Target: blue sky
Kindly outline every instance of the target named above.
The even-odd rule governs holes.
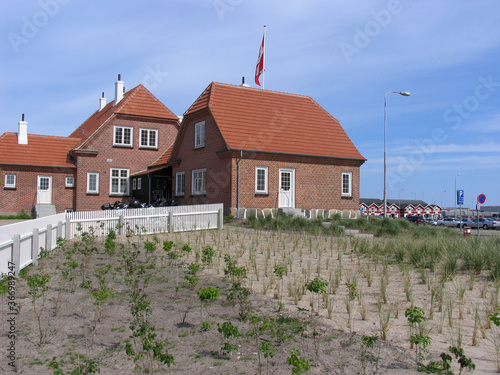
[[[22,2],[3,1],[0,6],[1,61],[0,90],[0,133],[16,130],[22,113],[26,114],[30,133],[66,136],[96,110],[102,90],[109,101],[113,99],[114,82],[120,72],[127,90],[142,83],[176,114],[181,115],[211,81],[240,84],[242,75],[251,86],[264,26],[267,25],[265,88],[310,96],[337,118],[367,161],[361,168],[361,198],[383,198],[383,151],[384,95],[390,91],[410,91],[411,97],[387,94],[387,132],[388,198],[423,199],[427,202],[453,206],[454,185],[465,191],[465,206],[475,206],[477,194],[484,193],[487,198],[486,205],[500,205],[500,29],[498,0],[458,1],[445,0],[391,1],[290,0],[286,2],[271,0],[151,0],[146,2],[128,1],[27,0]]]

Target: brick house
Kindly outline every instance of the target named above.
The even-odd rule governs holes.
[[[68,210],[97,210],[105,203],[117,201],[129,201],[137,195],[143,199],[152,198],[151,188],[157,185],[156,194],[166,196],[171,192],[172,168],[163,165],[155,170],[155,174],[145,173],[135,179],[135,185],[130,183],[130,176],[145,170],[160,159],[173,144],[179,128],[179,118],[141,84],[124,93],[124,85],[119,76],[115,86],[115,99],[108,104],[103,96],[99,101],[99,109],[67,137],[55,137],[27,134],[27,122],[19,122],[19,133],[4,133],[0,138],[0,159],[1,177],[4,185],[0,191],[0,213],[32,212],[35,204],[42,203],[52,208],[53,213]]]
[[[169,159],[175,179],[175,196],[181,204],[223,203],[226,213],[235,213],[238,208],[312,208],[350,210],[359,210],[360,167],[366,160],[356,148],[338,121],[310,97],[241,86],[212,82],[184,114],[183,120]]]
[[[18,126],[18,133],[6,132],[0,136],[0,181],[4,184],[0,185],[0,212],[5,215],[14,214],[22,211],[31,214],[35,206],[39,205],[50,204],[52,210],[47,214],[58,212],[73,208],[74,194],[74,184],[76,173],[76,167],[68,153],[80,140],[76,138],[60,137],[31,134],[27,134],[27,123],[23,117]],[[57,190],[57,194],[52,193]]]

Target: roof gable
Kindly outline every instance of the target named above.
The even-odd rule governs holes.
[[[115,106],[113,101],[107,104],[102,110],[94,112],[89,118],[74,131],[70,135],[70,137],[77,137],[81,138],[81,145],[96,132],[100,127],[106,123],[116,114],[139,116],[150,118],[175,120],[178,121],[178,117],[160,101],[146,88],[141,84],[131,90],[125,93],[123,99]]]
[[[337,119],[330,114],[309,96],[299,95],[212,82],[184,114],[186,116],[205,108],[209,108],[226,143],[230,149],[292,154],[302,155],[365,160],[347,135]]]
[[[28,165],[39,166],[64,167],[75,167],[68,154],[71,149],[73,149],[80,140],[79,138],[62,137],[32,134],[28,134],[28,144],[18,144],[17,133],[8,132],[0,135],[0,164]]]

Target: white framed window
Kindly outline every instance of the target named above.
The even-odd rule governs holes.
[[[74,177],[72,176],[67,176],[65,179],[65,187],[69,188],[73,188],[74,186]]]
[[[89,172],[87,174],[87,193],[90,194],[98,194],[99,192],[99,173]]]
[[[129,127],[119,126],[114,126],[114,130],[113,143],[114,146],[131,147],[133,147],[133,128]]]
[[[122,168],[110,168],[110,194],[117,195],[129,195],[129,174],[130,170]]]
[[[268,194],[268,167],[256,167],[255,170],[255,193],[258,194]]]
[[[205,146],[205,123],[204,121],[195,124],[195,143],[194,147],[196,148],[200,148]]]
[[[5,174],[5,180],[4,187],[7,188],[16,188],[16,175],[14,174]]]
[[[342,196],[349,197],[353,196],[352,195],[352,172],[343,172],[342,175]]]
[[[132,181],[132,189],[135,190],[136,190],[136,187],[137,179],[134,178]]]
[[[150,148],[157,149],[158,147],[158,130],[156,129],[140,129],[140,148]]]
[[[176,175],[176,190],[175,192],[176,196],[183,196],[185,193],[185,172],[177,172]]]
[[[192,194],[195,195],[201,195],[206,194],[206,169],[201,169],[197,170],[193,170],[192,173]]]
[[[142,188],[142,179],[140,176],[137,180],[137,190],[141,190]]]

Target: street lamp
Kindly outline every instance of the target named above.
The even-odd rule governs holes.
[[[456,220],[457,201],[457,196],[458,198],[457,191],[457,176],[460,176],[460,173],[457,173],[455,176],[455,191],[454,195],[455,195],[454,199],[455,203],[454,214],[454,219]]]
[[[445,190],[441,191],[441,210],[443,207],[443,195],[442,194],[447,192],[448,191]]]
[[[410,96],[410,93],[401,91],[402,92],[394,91],[390,91],[385,94],[384,101],[384,218],[388,217],[387,216],[387,165],[386,142],[386,115],[387,99],[387,95],[391,93],[395,93],[399,94],[403,96]]]
[[[401,205],[400,200],[401,202],[400,194],[401,196],[401,191],[404,191],[404,188],[400,188],[402,189],[399,189],[399,213],[398,217],[401,217]]]

